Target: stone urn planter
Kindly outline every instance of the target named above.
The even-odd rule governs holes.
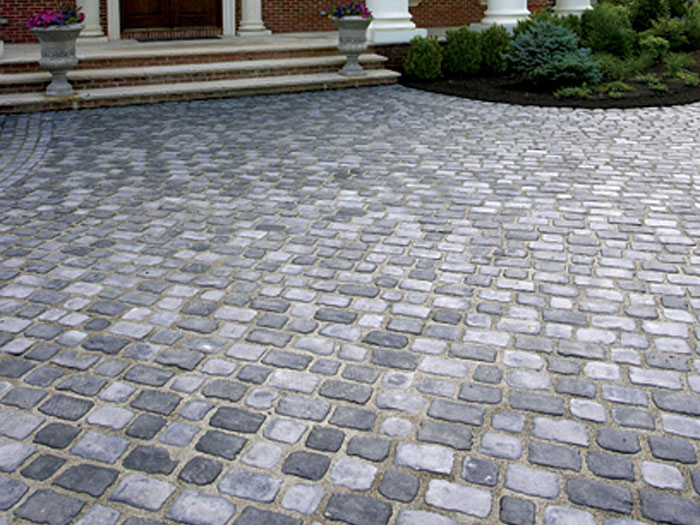
[[[73,68],[79,62],[76,53],[76,41],[80,32],[84,28],[84,24],[74,24],[32,28],[40,43],[41,55],[39,65],[51,73],[52,80],[46,91],[46,96],[67,96],[72,95],[74,91],[66,77],[67,72]]]
[[[340,52],[346,55],[347,59],[345,65],[340,69],[339,74],[346,76],[358,76],[366,74],[359,62],[358,58],[368,47],[366,36],[367,29],[372,20],[372,17],[352,16],[344,16],[339,18],[335,18],[335,23],[339,33],[339,41],[338,48]]]

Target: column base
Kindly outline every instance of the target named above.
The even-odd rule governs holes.
[[[526,19],[530,15],[529,11],[522,12],[516,13],[492,14],[484,13],[487,15],[477,24],[471,24],[482,26],[486,28],[491,25],[496,24],[508,27],[513,27],[517,25],[518,21]]]
[[[78,43],[99,43],[108,42],[107,36],[101,31],[97,31],[93,32],[86,33],[82,32],[81,33],[77,40]]]
[[[272,31],[267,29],[262,25],[260,26],[241,26],[238,30],[237,34],[241,37],[268,36],[272,34]]]
[[[368,31],[368,41],[374,44],[397,44],[408,43],[416,36],[427,37],[427,29],[420,29],[412,28],[402,29],[372,30],[371,27]]]
[[[580,6],[570,6],[558,8],[556,5],[553,9],[554,13],[560,16],[567,16],[572,14],[577,16],[581,16],[583,12],[589,9],[593,9],[592,8],[589,2],[588,5]]]

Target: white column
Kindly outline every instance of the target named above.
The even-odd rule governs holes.
[[[427,29],[416,29],[415,25],[412,21],[412,16],[409,11],[409,4],[408,0],[366,0],[366,5],[372,13],[373,20],[368,29],[368,40],[375,44],[383,44],[406,43],[416,36],[427,36]]]
[[[572,14],[579,16],[585,11],[592,8],[590,0],[557,0],[554,9],[553,7],[554,12],[560,15],[565,16]]]
[[[236,23],[235,16],[235,0],[223,0],[222,4],[223,14],[222,18],[223,22],[223,36],[235,36],[235,27]]]
[[[82,7],[82,11],[85,15],[85,27],[81,32],[79,36],[79,41],[94,41],[98,40],[107,41],[100,23],[100,0],[78,0],[78,5]]]
[[[4,43],[1,39],[0,41],[0,58],[3,55],[4,51]]]
[[[500,24],[506,26],[515,26],[519,20],[526,19],[529,15],[529,11],[527,7],[527,0],[488,0],[488,6],[485,12],[485,16],[481,21],[482,25]]]
[[[112,41],[121,40],[121,35],[120,6],[119,0],[108,0],[107,7],[108,40]]]
[[[238,32],[239,36],[251,36],[268,35],[272,33],[265,28],[262,18],[262,13],[261,0],[242,0],[241,9],[241,23]]]

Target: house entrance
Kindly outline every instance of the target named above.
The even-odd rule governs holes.
[[[221,17],[222,11],[221,0],[121,0],[121,20],[124,36],[133,38],[139,35],[164,36],[200,36],[221,34]]]

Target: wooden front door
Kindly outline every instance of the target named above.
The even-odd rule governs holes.
[[[220,27],[221,11],[221,0],[121,0],[122,18],[123,29],[162,29],[216,27]]]

